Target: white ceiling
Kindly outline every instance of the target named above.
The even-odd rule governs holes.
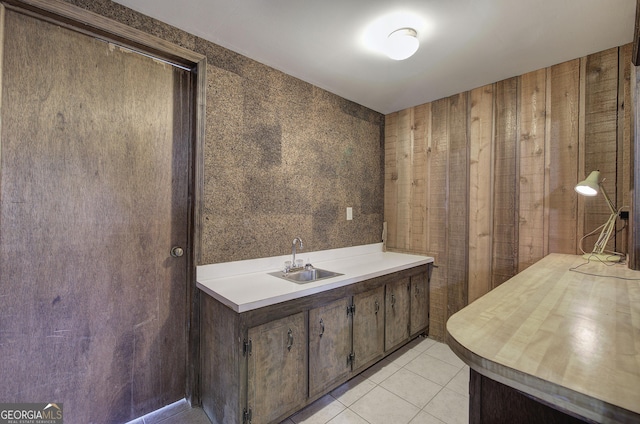
[[[636,0],[274,0],[114,0],[119,3],[220,45],[384,114],[421,104],[534,70],[631,42],[633,38]],[[364,32],[375,23],[389,23],[389,15],[408,11],[421,21],[416,24],[421,45],[417,53],[406,61],[394,61],[367,48],[362,41]]]

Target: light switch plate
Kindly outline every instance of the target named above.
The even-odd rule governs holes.
[[[346,219],[348,220],[352,220],[353,218],[353,214],[352,207],[347,207],[346,210]]]

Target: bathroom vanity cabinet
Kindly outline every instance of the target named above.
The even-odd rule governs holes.
[[[202,296],[202,374],[201,387],[203,408],[213,423],[251,424],[277,423],[345,382],[420,334],[426,334],[428,327],[428,283],[431,264],[426,264],[291,300],[243,312],[237,312],[210,296]]]

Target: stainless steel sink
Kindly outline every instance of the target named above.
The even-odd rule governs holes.
[[[307,283],[324,279],[342,275],[342,274],[326,270],[317,268],[313,268],[311,269],[306,269],[285,273],[282,271],[267,273],[270,275],[287,280],[293,282],[301,284]]]

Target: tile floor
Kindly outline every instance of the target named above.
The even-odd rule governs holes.
[[[468,423],[468,406],[469,369],[446,345],[427,338],[420,338],[401,349],[280,424],[459,424]]]
[[[468,423],[468,405],[469,369],[446,345],[427,338],[419,338],[333,391],[281,423],[286,424],[457,424]],[[169,407],[133,421],[132,424],[209,424],[208,420],[201,408],[190,408],[186,401],[181,401]]]
[[[211,424],[210,421],[204,412],[202,408],[192,408],[188,402],[184,399],[132,421],[126,424]]]

